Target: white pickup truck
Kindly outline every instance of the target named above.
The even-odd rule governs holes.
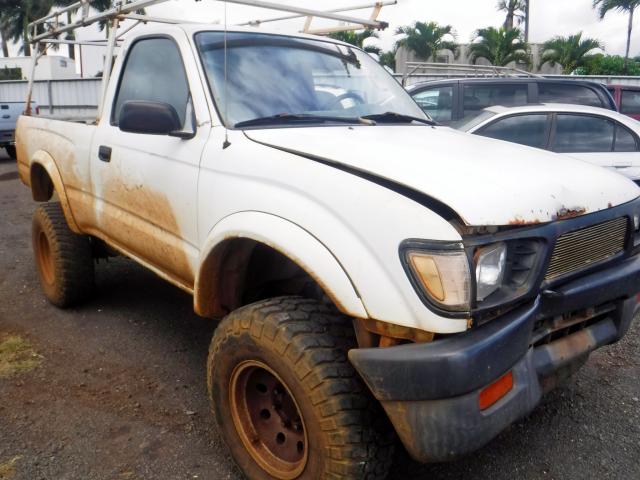
[[[15,138],[15,129],[17,120],[25,109],[25,102],[0,102],[0,148],[4,148],[9,157],[13,159],[16,159]],[[39,114],[39,108],[32,100],[31,105],[31,111],[36,114]]]
[[[92,289],[95,256],[122,253],[193,295],[195,311],[203,317],[222,318],[210,346],[207,383],[218,429],[243,473],[250,479],[385,478],[397,437],[413,458],[425,462],[448,460],[476,450],[537,405],[543,393],[582,364],[594,349],[618,341],[629,329],[640,288],[640,191],[634,182],[595,166],[538,150],[461,133],[432,123],[398,83],[364,51],[330,39],[235,29],[227,33],[210,25],[144,26],[126,39],[116,62],[101,118],[93,125],[22,116],[16,129],[19,174],[39,203],[33,219],[33,246],[42,288],[51,302],[63,308],[85,299]]]

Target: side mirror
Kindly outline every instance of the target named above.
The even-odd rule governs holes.
[[[163,102],[143,101],[127,101],[122,106],[119,118],[119,128],[123,131],[133,133],[164,135],[168,135],[174,132],[180,131],[182,127],[179,117],[175,109],[172,105]]]

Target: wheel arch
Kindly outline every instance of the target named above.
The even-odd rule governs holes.
[[[341,312],[353,317],[366,318],[368,314],[351,280],[340,263],[320,241],[298,225],[275,215],[252,211],[236,213],[223,219],[211,230],[204,247],[194,289],[194,309],[198,314],[208,317],[223,316],[231,310],[224,304],[229,302],[229,295],[237,294],[238,287],[245,277],[251,254],[256,246],[263,246],[274,251],[292,262],[307,274],[322,290]]]
[[[65,218],[71,230],[76,233],[81,233],[76,223],[71,211],[63,181],[58,168],[53,158],[47,152],[40,150],[35,153],[31,160],[29,168],[29,184],[31,191],[33,200],[39,202],[45,202],[50,200],[56,193],[63,210]]]

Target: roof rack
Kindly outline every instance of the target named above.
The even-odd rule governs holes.
[[[418,72],[425,74],[433,73],[445,77],[484,77],[488,78],[497,77],[534,77],[539,78],[543,76],[520,69],[511,67],[504,67],[488,65],[456,64],[429,62],[407,62],[405,72],[401,83],[405,86],[408,77]]]
[[[127,33],[141,23],[195,23],[178,19],[153,17],[138,12],[148,7],[167,2],[170,0],[118,0],[113,7],[103,12],[95,12],[91,10],[91,5],[94,0],[78,0],[77,2],[52,12],[28,25],[29,41],[33,46],[33,56],[26,103],[26,115],[30,114],[31,99],[36,65],[38,61],[51,45],[58,44],[105,46],[107,50],[102,80],[102,92],[98,109],[98,117],[101,113],[112,65],[114,49]],[[249,6],[290,13],[287,16],[249,22],[248,25],[258,26],[263,23],[306,17],[303,33],[321,35],[335,32],[356,30],[368,28],[381,30],[388,27],[388,23],[377,19],[383,6],[397,4],[397,0],[378,1],[372,4],[341,8],[328,11],[317,10],[261,0],[211,0],[214,1]],[[110,26],[108,41],[84,41],[73,39],[61,39],[60,35],[98,22],[108,22]],[[315,17],[337,21],[343,24],[336,27],[312,30],[311,23]],[[373,12],[369,18],[359,18],[341,13],[373,7]],[[135,22],[122,31],[117,31],[121,21],[130,20]],[[75,13],[75,21],[67,21],[67,12]]]

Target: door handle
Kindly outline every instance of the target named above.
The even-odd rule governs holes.
[[[631,161],[616,161],[613,166],[616,168],[624,168],[633,166]]]
[[[1,118],[5,119],[9,119],[10,117],[10,115],[3,115],[3,117]]]
[[[104,162],[110,162],[112,150],[111,147],[104,146],[100,146],[99,148],[98,155],[99,160],[103,161]]]

